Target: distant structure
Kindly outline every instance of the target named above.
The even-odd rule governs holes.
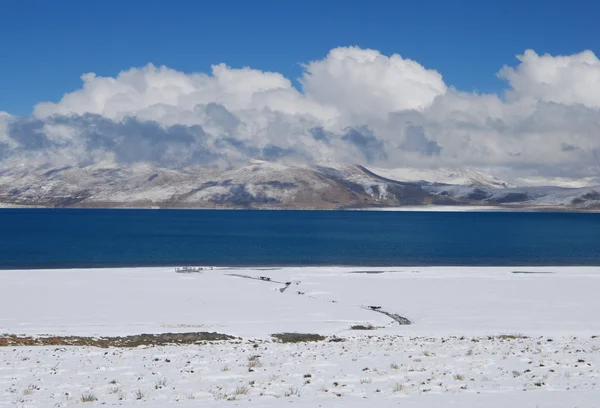
[[[182,267],[176,267],[175,270],[176,273],[196,273],[201,272],[205,269],[201,267],[184,266]]]

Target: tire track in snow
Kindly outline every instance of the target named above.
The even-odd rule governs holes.
[[[338,301],[307,294],[298,290],[297,295],[303,295],[312,299],[318,300],[339,304],[350,307],[363,309],[386,315],[394,321],[401,325],[409,325],[414,323],[407,318],[395,313],[390,312],[383,310],[378,306],[367,306],[341,303]],[[269,277],[263,277],[265,276],[258,277],[241,274],[226,274],[229,276],[260,281],[268,283],[282,284],[286,285],[278,290],[283,293],[294,283],[290,281],[284,282],[274,280]],[[296,281],[296,285],[300,285],[300,281]]]

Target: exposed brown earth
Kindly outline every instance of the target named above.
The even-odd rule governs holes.
[[[207,342],[231,340],[236,340],[239,338],[232,336],[214,332],[195,332],[193,333],[177,333],[147,334],[133,335],[121,337],[95,337],[73,336],[50,336],[38,337],[11,335],[5,335],[0,337],[0,347],[21,346],[87,346],[103,348],[113,347],[128,348],[132,348],[140,346],[153,346],[176,345],[200,344]]]
[[[290,343],[309,342],[313,342],[322,341],[326,339],[324,336],[318,334],[306,333],[278,333],[276,334],[272,334],[271,336],[279,340],[283,343]]]

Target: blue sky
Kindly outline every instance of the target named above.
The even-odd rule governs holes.
[[[599,2],[543,0],[460,0],[348,1],[319,0],[210,1],[100,0],[0,0],[0,163],[49,163],[53,165],[147,163],[170,167],[239,165],[256,158],[287,163],[355,163],[389,168],[400,167],[492,168],[523,176],[597,177],[600,172],[600,95]]]
[[[81,86],[80,75],[89,71],[110,77],[132,66],[142,66],[150,62],[186,72],[208,72],[211,64],[224,62],[233,67],[249,66],[257,69],[280,72],[290,79],[298,78],[302,71],[300,63],[321,59],[334,47],[355,45],[378,50],[386,55],[397,53],[441,73],[446,84],[466,91],[499,92],[506,85],[494,75],[504,64],[517,65],[516,55],[531,47],[539,54],[573,54],[588,48],[598,54],[600,2],[542,0],[516,1],[373,1],[232,1],[197,1],[111,0],[97,1],[63,0],[59,1],[3,0],[0,5],[0,110],[16,115],[28,115],[37,102],[58,101],[65,92],[71,92]]]

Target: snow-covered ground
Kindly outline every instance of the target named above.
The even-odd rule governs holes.
[[[36,208],[33,206],[29,206],[19,205],[7,203],[0,203],[0,208]]]
[[[382,211],[395,212],[393,211],[402,212],[519,212],[532,211],[527,209],[505,207],[489,206],[458,206],[436,205],[424,205],[422,206],[413,206],[391,207],[376,207],[357,209],[360,211]]]
[[[175,274],[172,268],[146,268],[0,271],[0,333],[39,335],[76,335],[99,336],[198,331],[213,331],[238,336],[241,340],[198,345],[100,349],[88,347],[0,347],[0,406],[48,407],[81,405],[81,397],[89,393],[98,400],[84,404],[92,406],[101,404],[150,407],[211,405],[325,407],[335,406],[480,407],[595,407],[600,399],[600,318],[600,268],[529,268],[417,267],[403,268],[326,267],[320,268],[217,268],[196,274]],[[324,342],[279,344],[269,335],[281,332],[318,333],[329,337]],[[402,325],[369,306],[410,319],[413,325]],[[351,330],[352,325],[373,326],[373,330]],[[330,342],[333,335],[346,341]]]
[[[523,177],[518,179],[520,183],[518,185],[527,186],[552,186],[568,188],[580,188],[596,186],[600,185],[600,180],[596,177],[570,178],[556,177],[552,178],[544,177]]]

